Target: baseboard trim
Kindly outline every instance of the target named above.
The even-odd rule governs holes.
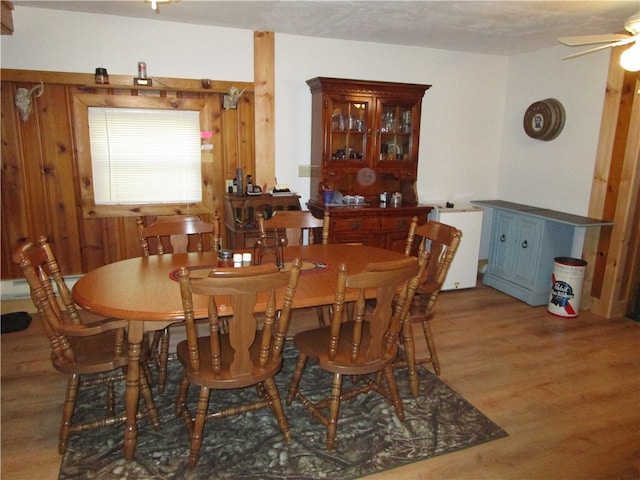
[[[27,279],[20,279],[2,280],[0,283],[0,300],[3,301],[30,298],[30,291]],[[74,284],[84,275],[70,275],[65,277],[65,282],[70,290],[72,289]]]

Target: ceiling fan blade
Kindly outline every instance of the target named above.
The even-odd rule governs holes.
[[[605,45],[598,46],[591,49],[580,52],[563,57],[562,59],[569,59],[584,55],[590,53],[609,48],[620,46],[636,41],[638,38],[638,36],[630,36],[622,40]]]
[[[563,44],[569,46],[576,46],[593,44],[611,42],[615,42],[620,40],[624,40],[630,38],[630,35],[620,34],[603,34],[601,35],[588,35],[576,36],[562,37],[558,38],[558,41]]]

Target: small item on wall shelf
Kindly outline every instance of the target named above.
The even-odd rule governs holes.
[[[523,127],[527,135],[532,138],[544,141],[549,141],[555,139],[561,132],[564,126],[565,120],[565,111],[563,105],[557,100],[552,97],[547,99],[535,102],[528,107],[524,115],[523,122]]]
[[[140,61],[138,64],[138,77],[134,79],[134,85],[139,86],[152,86],[152,79],[147,77],[147,66],[145,62]]]
[[[95,71],[95,83],[98,84],[109,84],[109,76],[106,68],[96,68]]]

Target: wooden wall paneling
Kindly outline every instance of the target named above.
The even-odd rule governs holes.
[[[59,257],[63,272],[82,272],[82,258],[79,254],[81,241],[78,220],[81,212],[77,207],[77,184],[75,174],[75,158],[73,152],[73,137],[70,122],[70,111],[66,88],[60,85],[46,84],[44,94],[36,100],[43,162],[42,171],[45,187],[47,214],[49,226],[47,233]]]
[[[614,226],[588,231],[585,238],[584,257],[589,263],[583,293],[588,303],[583,307],[607,318],[624,315],[632,300],[634,287],[630,282],[637,267],[638,255],[638,241],[632,241],[631,235],[638,230],[632,223],[637,216],[636,210],[640,169],[639,162],[640,96],[638,89],[638,74],[624,71],[619,64],[619,57],[624,48],[612,49],[594,175],[589,211],[587,215],[614,221]],[[631,248],[635,244],[636,252]]]
[[[2,173],[0,177],[1,212],[2,237],[1,248],[2,253],[0,265],[3,277],[14,278],[19,277],[19,267],[12,262],[13,249],[29,234],[28,222],[29,218],[26,200],[24,193],[28,184],[24,162],[24,158],[21,152],[21,127],[17,112],[14,105],[15,88],[13,83],[3,81],[0,90],[0,109],[2,120],[1,132],[2,140],[1,156],[2,160]]]
[[[607,188],[603,206],[603,217],[614,221],[614,227],[603,229],[598,242],[598,252],[604,252],[597,257],[595,266],[593,292],[598,292],[598,297],[602,305],[609,305],[609,309],[619,289],[621,276],[616,274],[618,270],[620,258],[620,242],[627,228],[625,217],[628,211],[623,205],[626,199],[622,190],[624,159],[630,132],[631,117],[633,106],[633,94],[630,90],[629,75],[621,67],[617,66],[623,75],[619,79],[617,100],[619,105],[616,112],[614,135],[609,159]]]
[[[7,87],[10,94],[11,108],[7,110],[8,115],[6,118],[3,104],[3,120],[11,121],[15,123],[13,140],[17,142],[14,149],[9,149],[6,153],[3,145],[3,164],[5,159],[16,175],[10,175],[11,186],[6,192],[4,188],[2,192],[3,204],[3,218],[8,217],[10,236],[9,245],[13,250],[24,238],[34,239],[43,234],[53,240],[52,235],[53,231],[44,172],[45,168],[43,137],[40,127],[40,99],[34,97],[31,115],[26,122],[21,120],[17,111],[13,106],[13,98],[18,88],[33,88],[33,84],[18,83]],[[3,144],[8,141],[3,127]],[[3,177],[8,172],[3,171]],[[13,158],[7,157],[12,154]]]
[[[222,218],[224,214],[223,202],[225,187],[225,174],[224,153],[226,149],[222,134],[222,93],[208,98],[203,110],[201,130],[205,132],[211,132],[213,138],[202,143],[209,143],[213,144],[213,150],[202,150],[203,165],[202,176],[205,204],[212,212],[218,212]],[[213,214],[199,214],[203,221],[209,222],[213,221]],[[225,232],[221,230],[223,236],[223,242]]]
[[[33,111],[27,122],[19,120],[20,130],[19,138],[21,143],[19,152],[24,170],[26,190],[15,193],[22,196],[25,203],[28,229],[25,236],[31,239],[40,235],[51,236],[50,208],[47,204],[46,185],[43,172],[45,168],[41,140],[41,133],[39,129],[39,116],[38,101],[36,100],[33,106]]]
[[[616,49],[612,49],[609,67],[609,71],[604,98],[599,140],[596,155],[588,216],[613,221],[612,217],[605,217],[605,208],[609,182],[609,172],[611,157],[615,140],[616,127],[621,95],[621,86],[624,74],[619,65],[619,54]],[[583,248],[583,257],[588,263],[583,289],[582,307],[591,310],[601,297],[603,271],[607,252],[599,250],[601,237],[609,238],[612,228],[602,228],[586,229],[585,240]]]
[[[86,116],[78,113],[77,109],[82,107],[79,104],[80,100],[75,96],[79,93],[77,88],[69,86],[69,102],[72,113],[75,142],[74,147],[75,153],[74,158],[76,165],[76,197],[78,205],[78,219],[81,242],[80,250],[83,261],[83,269],[76,273],[87,272],[105,264],[110,263],[110,259],[114,258],[113,252],[108,250],[109,243],[111,239],[108,233],[109,222],[104,219],[96,218],[85,218],[83,212],[86,207],[84,203],[87,196],[86,191],[92,181],[91,171],[86,169],[86,163],[78,162],[78,158],[84,155],[91,155],[86,149],[87,143],[77,141],[78,135],[88,136],[89,128]]]
[[[123,217],[119,219],[119,235],[121,239],[123,252],[120,258],[132,258],[141,256],[142,254],[137,232],[136,217]]]
[[[639,228],[637,223],[638,213],[638,196],[640,189],[640,74],[632,72],[626,72],[625,77],[624,92],[625,109],[630,114],[625,118],[628,122],[628,130],[625,138],[621,164],[616,213],[614,222],[620,223],[624,226],[618,230],[614,228],[613,240],[616,246],[612,253],[615,258],[614,267],[611,272],[614,288],[612,294],[610,310],[610,316],[621,316],[631,311],[636,287],[631,282],[635,272],[639,255],[638,249],[640,242],[638,235]]]
[[[219,178],[222,172],[221,164],[214,162],[216,144],[220,145],[219,108],[219,102],[217,97],[215,100],[208,98],[201,111],[200,120],[200,128],[201,132],[211,132],[211,139],[204,138],[200,141],[202,145],[212,145],[214,149],[208,150],[205,148],[201,148],[201,160],[202,164],[201,175],[204,205],[210,210],[214,210],[223,204],[216,198],[223,189],[223,184]]]
[[[274,68],[275,62],[275,37],[273,32],[254,32],[254,73],[255,95],[255,151],[258,158],[256,162],[256,177],[261,185],[265,183],[270,187],[274,185],[275,181],[275,76]]]
[[[111,97],[106,103],[117,102],[113,97],[136,98],[143,104],[153,103],[160,98],[179,104],[200,104],[203,112],[203,129],[211,129],[214,149],[203,154],[204,211],[195,212],[205,221],[212,221],[214,210],[223,215],[224,182],[226,168],[234,174],[238,155],[246,159],[247,168],[254,171],[253,124],[253,83],[227,82],[212,81],[212,89],[202,89],[200,80],[154,78],[154,88],[131,88],[132,77],[112,75],[108,86],[95,86],[92,74],[2,69],[1,110],[2,121],[1,232],[1,260],[2,278],[21,278],[22,274],[10,258],[14,248],[22,239],[47,235],[53,244],[65,274],[81,274],[108,263],[141,255],[134,221],[139,212],[129,211],[120,217],[102,218],[84,218],[82,211],[82,185],[92,182],[90,172],[78,162],[78,155],[86,155],[86,143],[76,142],[77,129],[89,132],[85,120],[78,121],[74,99],[79,94],[95,95],[100,92]],[[33,112],[28,122],[21,122],[14,104],[15,90],[20,87],[31,88],[42,80],[45,85],[45,93],[34,101]],[[222,111],[222,96],[233,86],[245,91],[236,111]],[[168,210],[162,214],[188,213],[188,209]],[[227,164],[229,157],[233,163],[232,168]],[[234,122],[227,122],[229,113]]]
[[[109,253],[105,251],[105,244],[103,219],[95,218],[85,218],[83,217],[79,219],[79,229],[81,237],[80,255],[83,260],[83,269],[74,273],[84,273],[108,263]]]
[[[253,178],[254,184],[262,185],[258,172],[258,162],[255,155],[254,143],[255,121],[254,96],[250,95],[243,95],[238,102],[238,115],[236,127],[239,138],[239,162],[247,172],[251,174]]]
[[[14,30],[13,17],[12,15],[13,11],[13,6],[11,2],[6,0],[2,0],[0,7],[1,11],[1,26],[0,31],[2,35],[12,35]]]
[[[121,236],[120,237],[121,231],[119,227],[123,217],[109,217],[107,218],[101,218],[100,225],[101,227],[100,232],[101,236],[100,243],[102,247],[101,251],[103,255],[102,259],[102,263],[107,264],[126,257],[121,256],[122,249],[120,244]]]
[[[254,112],[254,101],[253,94],[245,92],[241,97],[237,105],[237,109],[222,109],[222,134],[224,145],[224,179],[234,179],[236,176],[236,168],[242,168],[244,177],[249,174],[255,177],[256,164],[255,160],[253,120]]]
[[[639,188],[636,184],[635,205],[635,214],[631,221],[631,241],[629,247],[630,252],[629,263],[635,267],[630,274],[629,284],[630,286],[630,294],[627,311],[627,314],[632,314],[631,318],[637,318],[640,311],[640,195]],[[640,85],[637,87],[640,89]]]
[[[225,179],[232,179],[236,177],[236,168],[243,168],[239,161],[240,155],[238,146],[239,140],[237,129],[238,121],[238,110],[234,109],[223,109],[221,113],[222,127],[222,132],[221,130],[223,148],[222,155]]]

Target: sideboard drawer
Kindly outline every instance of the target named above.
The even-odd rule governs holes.
[[[330,218],[330,224],[329,243],[344,243],[370,245],[389,249],[403,253],[412,218],[417,216],[419,225],[425,224],[433,207],[425,205],[405,205],[398,207],[384,207],[374,206],[359,208],[342,208],[327,207],[322,203],[311,200],[306,204],[316,218],[323,218],[325,212],[329,212]]]
[[[385,216],[381,218],[381,226],[382,230],[389,231],[395,231],[400,230],[408,232],[413,217],[401,216]]]
[[[331,230],[335,232],[356,231],[376,231],[380,229],[380,219],[376,217],[355,217],[351,218],[343,218],[332,220]]]

